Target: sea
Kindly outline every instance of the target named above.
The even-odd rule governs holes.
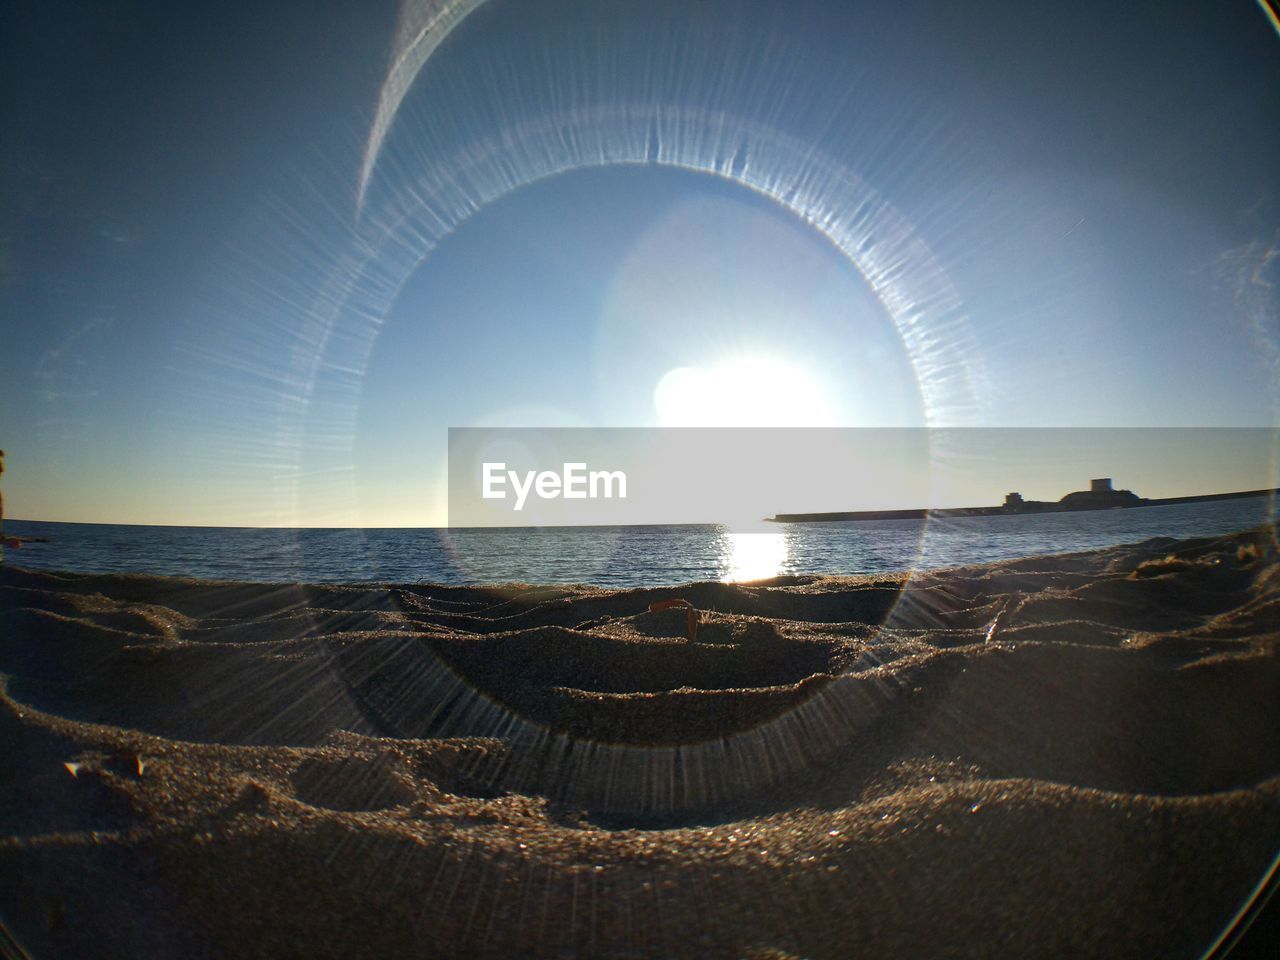
[[[1074,513],[910,520],[777,524],[745,531],[714,524],[516,529],[350,528],[318,529],[198,527],[66,523],[5,520],[6,535],[47,539],[4,551],[6,564],[41,570],[157,574],[256,582],[484,584],[504,582],[593,584],[614,587],[656,586],[699,581],[738,581],[793,574],[871,574],[964,565],[1034,555],[1073,552],[1164,537],[1181,538],[1214,536],[1276,522],[1276,503],[1269,497]]]

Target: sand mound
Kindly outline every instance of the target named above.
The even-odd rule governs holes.
[[[289,775],[295,797],[305,803],[333,810],[378,810],[409,803],[416,797],[404,774],[396,770],[396,763],[388,753],[370,755],[345,753],[335,757],[314,756],[305,758]]]
[[[587,587],[312,587],[0,570],[0,913],[33,956],[853,956],[1196,956],[1215,937],[1280,847],[1280,571],[1273,534],[1262,531],[1211,540],[1169,541],[895,578],[790,577],[750,584],[616,591]],[[680,597],[699,609],[698,640],[687,641],[683,610],[650,611],[650,603]]]

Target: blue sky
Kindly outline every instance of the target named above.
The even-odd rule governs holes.
[[[520,3],[492,0],[456,29],[418,75],[390,129],[361,215],[355,209],[359,163],[396,26],[396,4],[150,5],[11,5],[5,13],[0,292],[0,444],[6,451],[8,513],[32,519],[225,524],[430,524],[444,521],[445,434],[449,426],[695,425],[1268,426],[1276,423],[1280,41],[1254,4],[984,5],[980,14],[941,3]],[[900,233],[880,281],[866,278],[878,241]],[[878,204],[872,228],[849,228],[851,197]],[[923,310],[908,343],[903,309]],[[1220,488],[1253,481],[1224,468]],[[837,248],[849,240],[868,243],[866,256]]]

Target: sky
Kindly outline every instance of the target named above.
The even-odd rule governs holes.
[[[366,191],[359,184],[403,12],[396,2],[155,3],[7,3],[0,24],[0,424],[6,512],[22,519],[226,525],[436,525],[446,521],[447,429],[466,426],[1263,427],[1277,426],[1280,256],[1280,40],[1255,3],[993,4],[800,2],[645,3],[490,0],[467,15],[424,62],[378,141]],[[1187,479],[1197,493],[1277,485],[1270,448]],[[974,467],[994,501],[1019,485],[1013,446]],[[884,489],[850,494],[880,504]]]

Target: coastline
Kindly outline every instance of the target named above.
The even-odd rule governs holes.
[[[1006,506],[967,507],[963,508],[915,508],[896,510],[852,511],[809,513],[780,513],[765,519],[766,522],[784,523],[831,522],[1005,516],[1030,516],[1046,514],[1096,512],[1100,511],[1214,502],[1280,496],[1280,488],[1164,498],[1135,498],[1135,502],[1103,505],[1063,505],[1059,503],[1036,503],[1034,508],[1011,508]]]
[[[0,674],[4,674],[0,849],[0,912],[26,949],[38,955],[597,956],[845,957],[853,953],[969,957],[1003,955],[1197,955],[1217,934],[1280,846],[1280,568],[1273,530],[1138,545],[908,575],[783,577],[763,582],[617,590],[593,587],[310,586],[0,569]],[[681,610],[649,612],[650,602],[683,596],[699,610],[698,642],[684,640]]]

